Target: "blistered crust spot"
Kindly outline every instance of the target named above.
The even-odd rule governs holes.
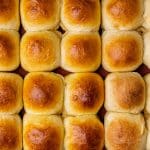
[[[110,143],[112,149],[121,150],[130,150],[128,149],[136,150],[137,146],[141,139],[139,138],[141,138],[140,133],[141,132],[139,128],[138,129],[138,125],[132,122],[130,122],[123,120],[118,120],[111,122],[109,125],[108,130],[107,128],[107,133],[106,137],[109,142],[109,145]]]
[[[66,6],[66,10],[65,14],[67,17],[68,18],[75,23],[85,23],[92,19],[94,12],[95,7],[96,9],[96,1],[94,0],[66,0],[66,4],[65,8]]]
[[[145,88],[143,82],[139,78],[132,76],[134,77],[131,76],[127,77],[123,77],[117,78],[117,79],[113,81],[113,92],[115,96],[115,99],[120,106],[124,108],[132,108],[138,106],[144,102],[144,90]]]
[[[3,127],[1,124],[0,127],[0,149],[14,149],[18,146],[17,145],[19,139],[17,129],[16,131],[15,127],[8,125],[4,124]]]
[[[139,0],[133,0],[135,1],[131,0],[110,0],[112,1],[108,4],[107,9],[108,14],[114,19],[120,22],[125,24],[130,22],[132,21],[138,16],[139,12]]]
[[[139,57],[140,49],[139,45],[135,39],[131,38],[123,38],[123,37],[120,39],[115,39],[110,43],[106,46],[106,50],[105,51],[111,65],[112,66],[116,68],[119,67],[123,67],[132,65],[138,62],[139,61]]]
[[[60,136],[56,128],[52,127],[42,128],[31,127],[27,132],[26,130],[26,138],[27,142],[29,145],[29,147],[35,150],[47,150],[51,149],[54,150],[58,150],[60,147]]]

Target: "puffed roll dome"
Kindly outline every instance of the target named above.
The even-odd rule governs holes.
[[[66,84],[65,90],[64,109],[64,114],[73,115],[80,115],[91,114],[95,114],[98,112],[102,105],[104,100],[104,84],[102,79],[98,74],[94,73],[74,73],[76,74],[71,74],[65,77],[65,86]]]
[[[101,41],[100,36],[98,32],[91,32],[93,33],[87,32],[82,32],[78,33],[70,32],[72,33],[68,33],[63,36],[61,46],[61,64],[62,68],[71,72],[89,72],[97,70],[100,65],[101,61]]]
[[[143,42],[142,38],[139,33],[138,33],[135,31],[105,31],[102,36],[102,64],[104,68],[104,69],[110,72],[118,72],[129,71],[133,71],[139,67],[142,64],[143,60]]]
[[[30,31],[39,31],[43,30],[56,29],[60,21],[60,12],[61,0],[21,0],[20,8],[21,18],[22,24],[25,30]]]
[[[144,8],[144,4],[143,0],[102,0],[102,25],[104,29],[109,30],[115,30],[113,29],[120,30],[129,30],[134,29],[142,25]]]
[[[100,1],[98,0],[63,0],[61,11],[61,25],[64,30],[69,31],[98,31],[100,24],[101,20],[99,19],[101,18]]]

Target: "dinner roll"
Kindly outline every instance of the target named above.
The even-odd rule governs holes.
[[[137,113],[141,112],[144,108],[145,102],[145,85],[144,81],[140,75],[141,74],[139,74],[135,72],[131,72],[127,73],[112,73],[107,76],[105,82],[105,107],[107,111],[124,112],[133,113]]]
[[[20,25],[19,9],[19,0],[1,0],[0,3],[0,29],[7,29],[18,30]]]
[[[105,115],[105,120],[104,124],[105,128],[105,145],[107,150],[145,150],[146,140],[145,124],[143,116],[140,114],[136,115],[124,113],[112,113],[110,112]]]
[[[145,33],[143,39],[144,37],[144,56],[143,61],[146,66],[150,69],[150,32],[146,32],[148,33]]]
[[[60,20],[60,10],[61,0],[21,0],[20,8],[21,18],[22,24],[25,30],[30,31],[37,31],[53,29],[57,28],[58,25]]]
[[[100,1],[98,0],[63,0],[61,12],[61,25],[64,30],[75,31],[98,31],[99,29],[101,20],[99,19],[101,18]]]
[[[139,67],[142,63],[143,59],[143,41],[141,36],[135,31],[106,31],[103,33],[102,40],[102,46],[103,44],[102,53],[102,64],[105,70],[109,71],[110,72],[116,72],[121,71],[119,72],[126,71],[132,71]]]
[[[23,105],[22,102],[22,93],[23,79],[18,75],[14,73],[0,73],[0,114],[13,114],[17,113],[21,110]]]
[[[20,61],[19,56],[19,36],[18,32],[11,30],[0,30],[0,71],[12,71],[16,69],[19,65]]]
[[[146,85],[146,101],[145,108],[145,112],[150,114],[150,73],[148,74],[144,77]]]
[[[121,30],[129,30],[134,29],[138,27],[143,24],[142,23],[143,19],[141,18],[143,17],[144,5],[143,7],[144,3],[143,0],[102,0],[102,21],[103,25],[102,25],[104,29],[109,30],[114,30],[112,29]]]
[[[65,77],[65,85],[66,83],[65,92],[64,110],[64,114],[73,115],[79,115],[92,114],[96,114],[101,107],[103,103],[104,99],[104,84],[102,79],[99,74],[93,73],[73,73],[75,74],[71,74]]]
[[[143,25],[145,28],[150,29],[150,8],[149,10],[150,6],[150,0],[144,0],[144,15],[143,16],[144,20]]]
[[[65,34],[62,40],[61,47],[61,64],[62,68],[71,72],[84,72],[95,71],[100,66],[101,60],[101,40],[98,32],[90,33],[91,32],[85,33],[76,33],[73,32]]]
[[[0,149],[3,150],[21,150],[22,148],[22,123],[20,117],[17,115],[0,115]]]
[[[41,32],[26,32],[21,41],[21,63],[22,67],[27,71],[31,72],[32,71],[50,71],[58,67],[60,62],[60,39],[58,35],[53,32],[49,31],[45,31]]]
[[[95,115],[84,115],[86,116],[70,117],[65,118],[64,122],[65,130],[65,135],[64,144],[65,150],[103,150],[104,142],[104,129],[103,125]]]
[[[25,110],[27,113],[38,114],[57,114],[62,112],[63,99],[63,95],[64,89],[63,80],[61,76],[54,73],[42,72],[28,73],[24,80],[23,97]]]
[[[61,118],[57,116],[52,115],[48,116],[33,115],[25,114],[24,118],[23,119],[23,140],[24,150],[62,150],[63,148],[63,143],[64,133],[63,124]]]

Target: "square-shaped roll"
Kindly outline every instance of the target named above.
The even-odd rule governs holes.
[[[50,116],[34,115],[25,114],[24,118],[23,119],[23,142],[24,150],[61,150],[63,149],[63,145],[64,131],[63,124],[61,118],[57,116],[53,115]]]
[[[150,69],[150,32],[146,32],[148,33],[145,33],[143,37],[144,41],[144,54],[143,61],[146,66]]]
[[[22,24],[25,30],[28,31],[39,31],[44,30],[55,29],[57,28],[60,21],[60,12],[61,0],[21,0],[20,8],[21,18]]]
[[[65,118],[64,122],[65,130],[65,135],[64,144],[65,150],[102,150],[104,145],[104,129],[103,125],[95,115],[84,115],[86,116],[70,117]]]
[[[128,30],[135,29],[141,25],[142,25],[143,20],[144,4],[143,0],[102,0],[102,25],[105,30]]]
[[[34,71],[50,71],[58,67],[60,63],[60,36],[57,34],[53,32],[49,31],[45,31],[41,32],[28,32],[23,35],[21,42],[21,48],[20,52],[21,62],[22,67],[27,71],[31,72]]]
[[[20,61],[19,52],[19,33],[15,31],[11,30],[0,30],[0,71],[12,71],[16,69],[19,65]]]
[[[63,79],[61,76],[54,73],[42,72],[37,72],[33,73],[28,73],[24,80],[23,95],[24,104],[25,110],[27,113],[38,114],[59,114],[62,112],[63,100],[64,86]]]
[[[115,72],[132,71],[136,69],[142,64],[143,58],[143,41],[141,36],[135,31],[105,31],[102,36],[102,64],[105,70],[109,71],[110,72]]]
[[[0,73],[0,114],[12,114],[19,113],[23,106],[22,99],[22,94],[23,80],[20,76],[14,73]]]
[[[61,25],[64,30],[69,31],[98,31],[100,26],[101,19],[100,1],[98,0],[64,0],[62,1],[61,16]]]
[[[149,10],[150,6],[150,0],[144,0],[144,15],[143,16],[144,20],[143,25],[146,29],[150,29],[150,8]]]
[[[65,86],[66,84],[65,90],[64,109],[64,114],[71,115],[80,115],[91,114],[95,114],[98,112],[102,105],[104,100],[104,84],[102,79],[99,74],[93,73],[73,73],[75,74],[71,74],[65,77]]]
[[[20,117],[17,115],[0,115],[0,149],[3,150],[22,150],[22,123]]]
[[[107,76],[105,82],[105,107],[107,111],[122,112],[134,113],[138,113],[142,111],[144,109],[145,101],[145,83],[143,79],[140,75],[140,74],[134,72],[130,72],[128,73],[112,73]]]
[[[0,28],[3,29],[18,30],[19,30],[20,23],[19,10],[19,0],[1,0],[0,3]]]
[[[146,85],[146,99],[145,108],[145,112],[150,114],[150,73],[148,74],[144,77]]]
[[[101,60],[101,40],[98,32],[86,33],[87,32],[81,33],[76,33],[72,32],[64,35],[62,40],[61,47],[61,64],[62,68],[71,72],[86,72],[95,71],[100,66]]]
[[[140,114],[135,115],[126,113],[112,113],[110,112],[105,115],[104,127],[105,125],[105,145],[107,150],[145,150],[146,144],[146,133],[144,117]]]

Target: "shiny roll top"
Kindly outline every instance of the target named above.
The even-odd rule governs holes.
[[[19,75],[12,73],[0,73],[0,114],[12,114],[19,113],[23,106],[22,99],[22,94],[23,80]]]
[[[3,150],[21,150],[22,148],[22,123],[20,117],[17,115],[0,115],[0,149]]]
[[[65,77],[65,83],[66,85],[65,90],[64,109],[64,114],[73,115],[79,115],[92,114],[96,114],[101,107],[103,103],[104,99],[104,84],[102,79],[98,74],[94,73],[74,73],[76,74],[71,74]]]
[[[24,118],[23,119],[23,137],[24,141],[23,142],[24,150],[61,150],[63,149],[63,145],[64,133],[63,125],[62,121],[60,117],[54,115],[48,116],[33,115],[25,114]]]
[[[100,26],[100,22],[101,15],[100,4],[99,0],[64,0],[62,1],[61,18],[61,25],[64,30],[69,31],[98,31]]]
[[[145,113],[146,113],[150,114],[150,73],[148,74],[144,77],[144,78],[146,85],[146,98],[145,109]]]
[[[21,47],[20,51],[21,63],[22,66],[25,70],[30,72],[35,71],[50,71],[58,67],[60,63],[60,34],[58,33],[53,32],[49,31],[45,31],[41,32],[28,32],[23,35],[21,42]]]
[[[87,116],[85,115],[86,116],[70,117],[65,118],[64,122],[65,130],[65,135],[64,144],[65,150],[102,150],[104,145],[104,129],[103,125],[98,119],[96,116],[88,115]]]
[[[115,72],[132,71],[136,69],[142,64],[143,58],[143,41],[141,36],[135,31],[105,31],[102,36],[102,46],[103,44],[102,51],[102,64],[105,70],[109,71],[110,72]]]
[[[19,36],[18,32],[11,30],[0,30],[0,71],[12,71],[16,69],[19,65],[20,64],[19,49]]]
[[[22,24],[25,30],[28,31],[39,31],[44,30],[55,29],[57,28],[60,21],[60,11],[61,1],[59,0],[21,0],[21,8],[20,6],[21,18]]]
[[[142,111],[144,109],[145,101],[145,83],[142,77],[138,73],[134,72],[130,72],[126,73],[112,73],[107,76],[105,80],[105,107],[107,111],[122,112],[134,113],[138,113]]]
[[[102,0],[102,19],[103,25],[102,25],[104,29],[109,30],[107,29],[115,30],[113,29],[122,30],[129,30],[134,29],[138,27],[143,24],[142,23],[143,19],[142,19],[144,8],[143,4],[143,0]]]
[[[105,115],[105,123],[104,121],[105,129],[105,143],[106,149],[111,150],[143,150],[145,149],[146,141],[146,137],[145,122],[143,116],[140,114],[135,115],[126,113],[112,113],[110,112]]]
[[[19,10],[19,0],[1,0],[0,3],[0,28],[3,29],[19,30],[20,23]]]
[[[64,87],[63,80],[61,76],[54,73],[42,72],[37,72],[33,73],[30,73],[26,76],[24,81],[23,96],[25,110],[27,113],[38,114],[60,114],[62,111],[63,99]]]
[[[82,32],[78,33],[72,32],[71,33],[67,33],[63,36],[61,44],[61,64],[62,68],[71,72],[84,72],[95,71],[100,66],[101,60],[101,40],[98,32],[91,32],[93,33],[87,32]]]

